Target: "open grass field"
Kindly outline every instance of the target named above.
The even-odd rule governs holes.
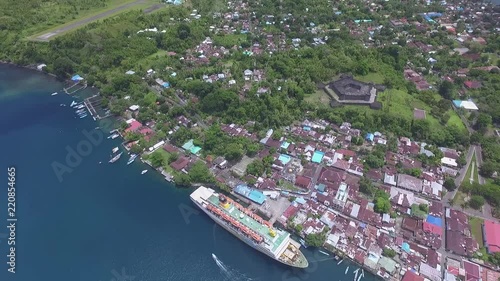
[[[59,18],[64,18],[64,20],[58,20],[50,24],[45,25],[44,29],[33,34],[28,37],[29,40],[45,41],[50,40],[77,28],[81,27],[87,24],[98,20],[102,20],[116,15],[125,12],[133,10],[146,10],[151,7],[160,8],[161,6],[155,7],[160,4],[159,0],[107,0],[104,7],[90,8],[81,12],[77,12],[71,16],[71,18],[59,16]],[[43,25],[36,28],[36,30],[40,30],[43,26]],[[57,10],[57,11],[61,10],[60,6]]]
[[[238,45],[247,40],[247,35],[245,34],[228,34],[223,36],[219,35],[218,35],[213,38],[215,44],[226,46],[231,46]]]
[[[456,126],[464,130],[466,129],[464,124],[460,117],[459,117],[454,110],[450,110],[450,118],[447,123],[448,126]],[[451,111],[454,113],[455,114],[451,114]]]
[[[163,165],[164,170],[170,174],[173,175],[175,172],[172,168],[168,163],[168,161],[170,157],[170,153],[161,148],[155,151],[158,151],[164,157],[165,161],[165,165]]]
[[[482,229],[483,219],[475,217],[469,217],[469,222],[471,229],[472,235],[478,243],[480,248],[484,246],[483,236],[482,233]]]
[[[53,27],[61,25],[71,21],[91,16],[104,11],[137,1],[138,0],[87,0],[83,1],[63,0],[17,0],[15,1],[0,1],[0,17],[3,23],[7,23],[8,28],[18,31],[23,35],[31,35]]]
[[[320,106],[329,106],[330,101],[330,97],[322,90],[317,89],[314,93],[310,95],[305,97],[305,101],[313,104],[317,104]]]
[[[465,206],[466,200],[467,195],[464,193],[460,191],[460,188],[456,193],[452,201],[452,205],[456,207],[460,207]]]
[[[430,123],[433,129],[439,130],[442,126],[439,121],[430,114],[431,107],[413,95],[408,94],[406,91],[394,89],[389,89],[378,94],[377,101],[382,102],[382,110],[386,110],[408,119],[413,119],[414,110],[415,108],[427,111],[426,112],[426,118]],[[310,102],[319,106],[329,106],[329,97],[321,90],[319,90],[314,93],[306,97],[306,101]],[[450,109],[447,113],[450,117],[446,125],[449,126],[456,126],[463,131],[467,129],[460,118],[454,110]],[[371,73],[364,76],[355,76],[355,79],[365,82],[373,82],[379,84],[383,84],[384,80],[384,76],[380,73]],[[350,105],[346,105],[339,108],[337,110],[354,109],[362,113],[371,113],[375,111],[366,106]],[[436,92],[436,100],[440,99],[439,95]]]
[[[383,84],[384,80],[384,78],[382,74],[378,73],[370,73],[364,76],[355,76],[354,78],[360,81],[368,83],[368,82],[372,82],[378,84]]]
[[[489,57],[489,61],[490,65],[497,65],[497,61],[499,60],[499,56],[497,54],[491,53],[485,53],[485,55],[486,55]]]

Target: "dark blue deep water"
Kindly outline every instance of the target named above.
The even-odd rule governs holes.
[[[335,261],[317,252],[304,250],[310,262],[310,268],[305,270],[292,270],[275,262],[247,246],[215,224],[205,214],[190,215],[190,210],[195,210],[188,197],[190,190],[178,189],[167,183],[154,171],[140,176],[140,171],[147,168],[139,161],[127,167],[125,156],[114,164],[108,164],[110,150],[121,141],[105,139],[108,134],[93,129],[101,125],[90,119],[76,119],[73,109],[59,105],[69,104],[74,98],[64,94],[50,96],[52,92],[61,91],[63,85],[50,77],[34,71],[0,64],[0,276],[0,280],[41,281],[152,281],[172,280],[179,281],[221,280],[236,281],[244,280],[281,281],[303,280],[322,281],[353,280],[352,270],[357,267],[345,261],[338,267]],[[7,273],[8,246],[5,237],[7,233],[7,169],[10,165],[16,167],[16,274]],[[80,163],[72,157],[66,161],[68,148],[76,150],[87,148],[88,155],[82,157]],[[90,145],[84,132],[104,135],[104,140]],[[54,161],[68,167],[59,179],[53,168]],[[223,264],[217,265],[210,253],[215,253]],[[349,275],[343,275],[347,264],[351,267]],[[367,275],[361,280],[375,280]]]

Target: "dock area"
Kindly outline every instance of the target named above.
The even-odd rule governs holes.
[[[98,94],[95,95],[85,99],[84,103],[88,110],[91,114],[95,121],[96,120],[100,120],[108,117],[111,116],[111,113],[107,112],[106,111],[104,116],[100,116],[97,111],[98,109],[102,110],[101,101],[102,101],[102,97]]]
[[[82,86],[80,83],[80,81],[66,88],[63,88],[63,90],[66,94],[71,95],[72,95],[79,91],[87,88],[87,83],[88,82],[84,81]],[[81,87],[79,87],[76,86],[80,86]]]
[[[161,173],[164,177],[166,181],[171,182],[173,181],[173,176],[164,170],[162,168]]]

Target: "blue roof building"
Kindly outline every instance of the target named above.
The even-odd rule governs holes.
[[[194,146],[193,139],[191,139],[182,146],[183,149],[190,152],[195,155],[198,154],[201,149],[202,148],[195,145]]]
[[[314,187],[320,192],[325,192],[326,186],[323,184],[319,184]]]
[[[318,150],[316,150],[313,155],[312,158],[312,162],[317,163],[321,163],[322,160],[325,154],[325,153],[322,152]]]
[[[294,202],[296,202],[302,205],[306,203],[306,200],[302,197],[297,197]]]
[[[374,140],[374,134],[370,133],[368,133],[367,135],[366,133],[365,139],[368,141],[373,142]]]
[[[80,75],[76,74],[78,75],[75,75],[70,79],[75,82],[83,80],[84,78],[83,79]]]
[[[442,219],[439,217],[435,217],[431,215],[428,215],[426,221],[427,222],[434,225],[441,227],[443,226],[442,223]]]
[[[289,149],[288,148],[290,144],[289,142],[284,141],[283,143],[282,141],[281,148],[285,149]]]
[[[244,185],[239,185],[235,187],[234,191],[239,194],[251,200],[252,201],[261,205],[265,202],[266,198],[266,197],[261,191],[250,188],[248,186]]]

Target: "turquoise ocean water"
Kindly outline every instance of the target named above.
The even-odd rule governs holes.
[[[59,104],[68,104],[74,99],[64,94],[53,96],[49,94],[62,89],[62,84],[38,72],[7,65],[0,65],[0,146],[1,150],[0,185],[0,280],[27,281],[195,281],[241,281],[245,280],[280,281],[322,281],[353,280],[353,270],[358,267],[346,261],[339,265],[329,257],[308,249],[304,251],[310,262],[310,269],[294,270],[281,265],[249,247],[215,224],[205,215],[196,211],[189,199],[189,189],[178,189],[164,181],[160,175],[151,171],[143,176],[139,173],[146,168],[140,161],[128,166],[126,154],[115,164],[107,164],[111,149],[120,143],[119,139],[107,140],[108,133],[93,129],[101,125],[89,118],[79,119],[71,108]],[[16,274],[7,273],[7,253],[7,169],[10,165],[16,167]],[[55,161],[68,168],[58,177],[54,169]],[[83,155],[80,160],[67,156],[70,150],[80,151]],[[103,140],[92,143],[86,135],[104,136]],[[367,273],[363,280],[376,280]],[[350,266],[349,275],[344,275],[346,266]],[[217,255],[219,263],[212,258],[211,253]]]

